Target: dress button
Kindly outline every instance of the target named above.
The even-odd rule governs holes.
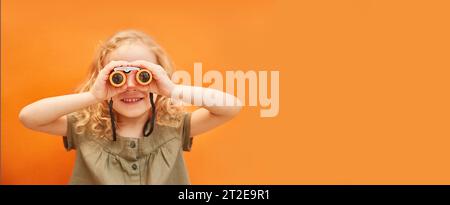
[[[131,148],[135,148],[136,147],[136,143],[133,141],[131,141],[130,146]]]
[[[137,169],[137,165],[135,164],[133,164],[132,167],[133,170],[136,170]]]

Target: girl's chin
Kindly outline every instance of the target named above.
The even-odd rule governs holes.
[[[119,114],[128,118],[135,118],[140,117],[146,113],[146,110],[144,106],[141,107],[139,106],[135,107],[122,107],[118,109],[115,109]]]
[[[142,100],[135,102],[123,102],[121,99],[119,103],[115,105],[114,109],[121,115],[128,118],[135,118],[140,117],[145,114],[148,109],[147,107],[146,109],[146,105],[143,100]]]
[[[132,112],[126,111],[128,112],[119,112],[119,114],[127,118],[137,118],[141,117],[145,114],[145,110],[143,113],[142,111],[138,112]]]

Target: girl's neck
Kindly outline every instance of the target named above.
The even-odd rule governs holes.
[[[149,112],[147,111],[142,115],[138,117],[131,118],[124,116],[122,116],[118,115],[117,125],[118,129],[117,131],[120,136],[127,137],[134,137],[132,138],[142,137],[143,129],[145,125],[145,123],[149,118]]]

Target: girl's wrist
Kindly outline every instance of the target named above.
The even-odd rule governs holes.
[[[85,92],[88,94],[89,98],[93,103],[93,104],[95,103],[99,103],[103,101],[103,99],[101,99],[97,98],[93,92],[94,91],[87,91],[89,92]]]
[[[163,95],[166,97],[170,98],[172,95],[173,90],[175,89],[177,85],[172,82],[170,82],[166,90],[167,90]]]

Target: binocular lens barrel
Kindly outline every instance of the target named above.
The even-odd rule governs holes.
[[[123,72],[119,71],[113,71],[115,72],[111,73],[109,78],[110,82],[113,86],[118,87],[123,86],[121,85],[125,84],[126,80],[126,76]]]
[[[147,70],[141,70],[137,72],[136,77],[137,82],[141,84],[142,85],[146,85],[150,83],[152,79],[152,77],[151,73]]]

